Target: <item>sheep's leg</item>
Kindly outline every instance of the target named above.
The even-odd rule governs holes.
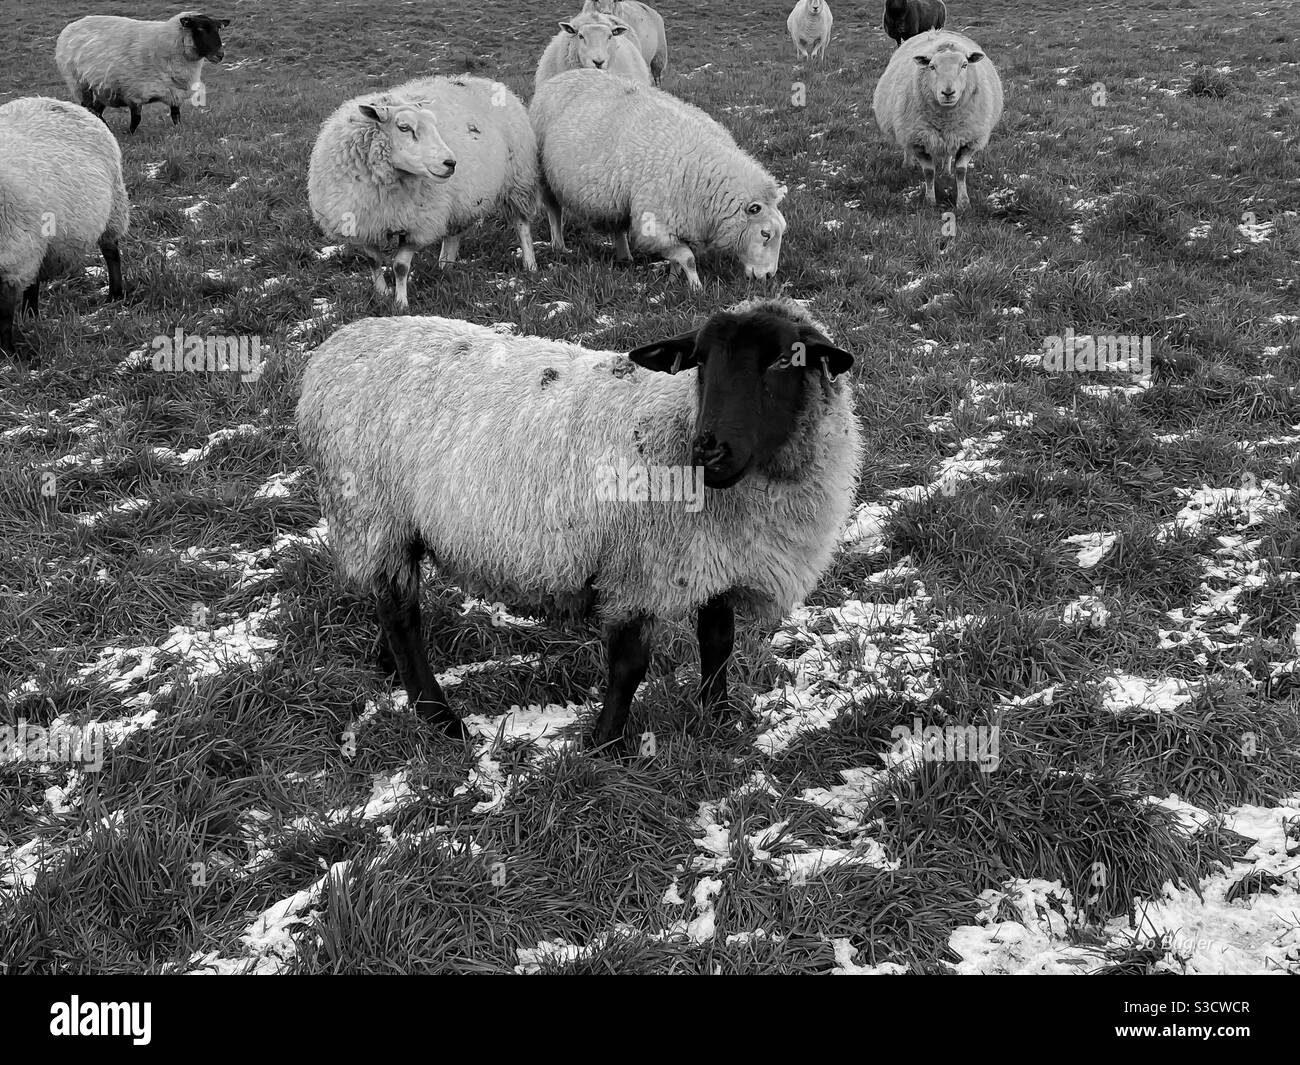
[[[395,253],[393,265],[395,288],[395,299],[397,311],[402,314],[409,313],[409,305],[407,293],[407,286],[411,263],[416,249],[410,245],[402,243]]]
[[[179,125],[181,110],[179,104],[170,104],[170,116],[173,125]]]
[[[16,285],[0,282],[0,353],[11,354],[16,352],[14,337],[14,319],[19,297],[19,292]]]
[[[601,713],[592,738],[596,746],[601,746],[623,737],[627,715],[636,690],[647,672],[651,654],[649,618],[639,617],[613,629],[608,636],[609,679]]]
[[[134,103],[129,104],[130,118],[129,133],[134,133],[140,124],[142,112],[141,105]]]
[[[85,108],[94,112],[95,108],[94,93],[90,86],[86,85],[79,85],[78,90],[80,104]]]
[[[29,313],[34,318],[39,316],[39,280],[35,280],[23,290],[21,312],[25,314]]]
[[[703,287],[696,268],[695,257],[689,247],[679,243],[663,251],[664,257],[681,269],[684,274],[689,287],[693,290],[699,290]]]
[[[361,253],[370,262],[372,283],[375,292],[378,296],[386,298],[390,295],[390,289],[385,275],[383,259],[377,251],[369,248],[361,248]]]
[[[915,158],[922,170],[926,200],[932,207],[936,204],[935,181],[935,163],[933,158],[920,148],[914,148]]]
[[[563,238],[563,211],[562,207],[549,188],[542,181],[541,188],[543,203],[547,214],[552,250],[557,253],[563,253],[568,251]]]
[[[107,125],[107,121],[104,117],[105,104],[97,101],[91,106],[91,109],[97,117]]]
[[[100,238],[98,243],[106,265],[109,282],[109,290],[108,299],[113,300],[123,299],[124,291],[120,251],[117,235],[106,231]]]
[[[422,621],[419,603],[418,567],[403,576],[383,578],[376,581],[376,606],[381,625],[413,710],[431,723],[439,725],[451,735],[463,738],[465,733],[461,723],[450,710],[443,692],[429,664],[422,634]]]
[[[714,713],[727,702],[727,671],[734,644],[734,610],[724,593],[700,606],[697,615],[697,634],[699,645],[701,677],[700,701],[705,714]]]
[[[460,235],[449,235],[442,240],[439,258],[439,267],[443,268],[457,261],[460,239]]]
[[[957,184],[957,192],[956,207],[959,209],[970,208],[970,201],[967,186],[967,177],[970,161],[973,154],[967,146],[963,146],[958,152],[955,159],[954,166]]]
[[[515,225],[521,250],[524,269],[529,272],[536,272],[537,266],[530,222],[524,219],[516,220]]]
[[[630,262],[632,258],[629,242],[629,230],[619,229],[614,233],[614,256],[617,261],[626,262]]]

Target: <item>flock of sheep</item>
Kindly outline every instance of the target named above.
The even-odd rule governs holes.
[[[342,328],[311,354],[296,419],[302,444],[318,473],[335,556],[345,577],[373,589],[389,652],[414,707],[454,732],[461,729],[435,679],[421,635],[418,561],[427,552],[449,578],[507,601],[595,614],[606,626],[611,672],[596,741],[619,739],[633,693],[646,671],[655,619],[697,616],[703,700],[708,708],[724,703],[736,608],[780,617],[810,591],[826,566],[853,501],[861,445],[846,373],[853,361],[796,302],[764,298],[717,312],[700,328],[620,355],[439,318],[370,318]],[[516,226],[524,269],[536,270],[531,222],[544,205],[554,252],[563,252],[566,213],[613,232],[616,258],[630,259],[633,247],[667,259],[698,289],[697,250],[730,252],[756,279],[775,275],[787,221],[778,207],[786,191],[713,117],[660,88],[669,57],[664,19],[639,0],[588,0],[543,50],[528,107],[501,83],[468,76],[422,78],[343,102],[322,126],[309,163],[307,190],[312,216],[328,238],[352,244],[370,261],[374,289],[406,312],[409,270],[415,253],[437,242],[440,264],[455,262],[462,233],[488,216],[503,215]],[[39,281],[75,270],[96,243],[108,265],[111,299],[123,294],[119,248],[129,217],[118,144],[101,119],[105,107],[128,107],[134,132],[146,103],[166,102],[175,123],[207,60],[221,61],[224,20],[185,11],[161,23],[95,15],[70,24],[59,37],[55,58],[77,105],[34,96],[0,107],[0,348],[11,352],[18,297],[35,314]],[[942,0],[887,0],[882,26],[898,44],[872,100],[879,126],[922,171],[931,204],[936,170],[956,168],[959,207],[967,206],[966,169],[1001,117],[1002,93],[996,70],[971,39],[946,30]],[[596,488],[605,469],[703,470],[704,509],[613,502]],[[831,36],[832,14],[826,0],[799,0],[787,23],[800,58],[821,59]]]

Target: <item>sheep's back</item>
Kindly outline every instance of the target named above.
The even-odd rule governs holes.
[[[52,234],[46,238],[40,277],[61,276],[82,262],[112,221],[125,230],[125,192],[122,181],[120,150],[114,137],[98,119],[79,106],[49,98],[35,97],[16,100],[0,107],[0,183],[4,184],[6,211],[0,221],[6,232],[33,235],[52,228]],[[0,272],[14,267],[0,251]]]

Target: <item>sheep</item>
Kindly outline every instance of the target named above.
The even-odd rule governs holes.
[[[943,0],[886,0],[882,22],[882,27],[887,35],[895,41],[896,49],[906,40],[931,29],[942,29],[946,20],[946,5]]]
[[[968,208],[967,169],[975,152],[984,149],[1002,114],[1003,90],[996,69],[973,40],[951,31],[934,30],[910,39],[896,50],[875,89],[872,107],[880,130],[904,149],[904,163],[915,163],[922,168],[927,203],[935,205],[935,168],[957,172],[957,209]]]
[[[154,102],[168,103],[173,125],[180,124],[180,101],[201,87],[201,73],[205,59],[219,64],[225,56],[219,31],[230,24],[231,19],[216,19],[197,11],[186,11],[162,21],[148,21],[108,15],[89,15],[66,25],[56,41],[56,62],[73,98],[102,118],[105,107],[128,107],[130,112],[129,132],[134,133],[140,123],[142,105]]]
[[[833,17],[829,4],[822,0],[799,0],[787,18],[787,27],[795,47],[797,57],[804,60],[811,59],[816,60],[823,57],[830,38],[833,22]]]
[[[535,76],[535,91],[548,79],[566,70],[581,68],[597,69],[620,75],[644,84],[651,84],[651,74],[639,48],[626,25],[617,20],[598,13],[581,13],[568,21],[559,23],[561,30],[549,43],[540,60]]]
[[[514,223],[526,271],[537,270],[530,223],[537,210],[537,148],[523,103],[501,83],[461,74],[457,78],[433,77],[413,80],[388,91],[361,96],[345,102],[323,123],[311,156],[308,178],[309,201],[316,223],[330,239],[354,243],[370,262],[374,289],[381,298],[389,295],[382,254],[393,239],[394,304],[399,314],[408,312],[407,280],[414,253],[441,240],[439,263],[442,268],[456,260],[462,232],[498,210]]]
[[[775,275],[786,221],[777,206],[785,191],[762,166],[740,148],[724,128],[704,112],[660,90],[585,70],[574,70],[550,79],[535,95],[528,112],[537,136],[542,168],[541,192],[550,222],[553,249],[563,253],[563,210],[571,210],[596,224],[615,228],[615,257],[630,260],[629,235],[636,244],[673,262],[693,289],[702,288],[691,246],[722,249],[737,256],[751,278]]]
[[[655,620],[696,616],[704,708],[710,712],[725,703],[736,608],[764,620],[781,618],[812,589],[827,566],[854,499],[862,447],[847,371],[854,361],[803,308],[787,299],[759,299],[713,314],[702,327],[637,347],[625,356],[439,317],[366,319],[341,328],[309,356],[296,413],[300,440],[315,469],[337,569],[346,582],[373,591],[380,625],[413,708],[454,733],[460,729],[430,666],[421,632],[419,562],[426,552],[447,580],[520,609],[602,623],[609,655],[609,682],[594,737],[598,745],[620,738],[634,691],[646,672]]]
[[[27,97],[0,106],[0,351],[14,353],[14,321],[20,291],[23,311],[38,314],[40,281],[66,275],[80,267],[91,248],[97,244],[107,266],[110,300],[124,296],[119,245],[129,225],[129,202],[123,179],[120,148],[106,126],[75,105],[47,97]]]
[[[614,17],[629,27],[637,40],[642,54],[649,68],[654,84],[659,86],[667,64],[666,32],[663,19],[657,11],[648,5],[637,0],[585,0],[582,12],[597,12]]]

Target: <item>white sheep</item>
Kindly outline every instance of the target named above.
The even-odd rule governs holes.
[[[38,314],[40,282],[67,274],[79,268],[96,245],[107,266],[110,299],[122,298],[123,288],[119,243],[129,227],[129,203],[123,179],[120,148],[106,126],[76,105],[45,97],[17,98],[0,107],[0,350],[14,352],[14,321],[21,292],[23,310]]]
[[[985,147],[1004,110],[1001,81],[993,64],[972,39],[948,30],[933,30],[907,40],[894,53],[875,89],[872,106],[880,130],[903,148],[905,163],[915,163],[922,168],[927,202],[935,205],[935,168],[957,172],[957,208],[968,208],[967,171],[973,154]]]
[[[538,338],[506,335],[468,322],[435,317],[367,319],[342,328],[312,353],[303,379],[297,421],[301,443],[319,475],[319,489],[337,566],[345,580],[375,592],[381,624],[412,705],[454,731],[459,728],[429,663],[420,628],[420,558],[427,552],[443,577],[509,605],[565,616],[593,616],[607,628],[610,681],[594,738],[600,744],[619,737],[635,689],[645,674],[654,620],[698,616],[703,703],[710,711],[724,702],[736,607],[767,620],[782,617],[812,589],[829,562],[854,498],[862,447],[850,382],[842,377],[853,361],[801,307],[789,300],[754,300],[713,315],[703,327],[621,354]]]
[[[390,293],[383,269],[385,248],[396,241],[393,263],[396,309],[408,311],[407,280],[414,253],[440,240],[440,266],[456,261],[462,232],[498,211],[514,222],[526,271],[537,270],[530,225],[537,208],[537,148],[523,103],[503,84],[471,76],[418,78],[386,92],[369,94],[345,102],[323,123],[311,156],[308,178],[309,202],[316,222],[329,239],[353,243],[370,260],[375,291],[382,297]]]
[[[799,59],[823,59],[831,35],[833,17],[829,4],[824,0],[798,0],[787,19],[787,27]]]
[[[180,124],[180,102],[200,88],[204,60],[220,63],[224,55],[219,29],[229,25],[231,19],[215,19],[197,11],[185,11],[164,21],[148,21],[108,15],[89,15],[66,25],[57,40],[54,58],[73,98],[102,118],[105,107],[127,107],[130,111],[130,133],[139,127],[142,105],[154,102],[168,103],[173,124]]]
[[[623,76],[644,84],[651,84],[650,71],[628,27],[616,19],[595,12],[579,14],[560,24],[560,31],[549,43],[539,62],[535,77],[535,91],[547,80],[564,71],[579,68],[596,69]]]
[[[597,225],[615,230],[615,255],[621,260],[631,259],[630,241],[677,264],[693,289],[701,288],[692,247],[721,249],[738,257],[750,277],[769,277],[776,273],[786,220],[777,206],[785,191],[763,167],[739,147],[728,131],[704,112],[658,89],[584,69],[556,76],[539,89],[529,108],[542,162],[541,192],[550,220],[552,247],[563,252],[563,211],[572,211]]]
[[[655,85],[660,83],[667,64],[667,47],[664,20],[655,9],[637,0],[585,0],[583,12],[594,11],[613,16],[631,28],[636,38],[644,58],[649,68]]]

